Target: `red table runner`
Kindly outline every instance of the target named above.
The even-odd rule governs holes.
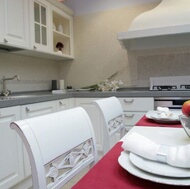
[[[161,184],[145,180],[134,176],[129,173],[119,165],[118,161],[118,157],[119,157],[122,150],[121,146],[122,142],[118,142],[97,164],[77,183],[71,188],[74,189],[186,189],[190,187],[188,186],[177,186]]]
[[[181,128],[182,126],[180,122],[178,123],[171,123],[173,124],[169,123],[168,124],[166,123],[158,123],[153,120],[149,119],[145,116],[144,116],[134,125],[137,126],[147,126],[162,127],[172,127]]]

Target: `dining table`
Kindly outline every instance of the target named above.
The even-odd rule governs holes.
[[[135,125],[136,126],[144,126],[159,127],[167,127],[178,128],[182,128],[182,126],[180,122],[181,121],[173,122],[167,122],[169,123],[165,122],[156,122],[155,120],[147,118],[145,114]]]
[[[190,138],[186,134],[183,128],[159,127],[155,127],[145,126],[144,127],[138,126],[134,126],[130,131],[105,154],[87,173],[87,174],[72,187],[72,189],[125,189],[123,188],[130,189],[185,189],[190,188],[190,177],[186,178],[180,177],[169,177],[162,175],[152,174],[140,169],[133,164],[128,157],[128,153],[122,148],[122,144],[126,139],[132,132],[136,132],[158,143],[163,143],[167,145],[185,145],[190,143]],[[122,153],[125,153],[126,157],[121,162]]]

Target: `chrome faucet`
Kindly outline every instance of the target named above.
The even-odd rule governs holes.
[[[2,89],[2,94],[3,96],[7,96],[12,92],[6,88],[6,80],[12,80],[17,79],[19,82],[19,79],[20,81],[19,76],[15,75],[14,77],[10,78],[5,78],[5,75],[2,80],[2,86],[3,84]]]

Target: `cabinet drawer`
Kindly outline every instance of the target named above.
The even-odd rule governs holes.
[[[144,111],[153,110],[154,108],[154,99],[152,98],[119,98],[120,101],[124,111]]]
[[[69,108],[69,99],[62,99],[55,101],[56,105],[56,110],[58,111],[65,110]]]
[[[43,115],[50,113],[51,113],[55,112],[56,108],[55,103],[52,101],[48,101],[50,102],[45,102],[32,104],[26,105],[21,106],[21,118],[27,118]]]
[[[147,112],[124,112],[124,121],[125,125],[129,125],[130,127],[130,125],[134,126],[146,113]]]

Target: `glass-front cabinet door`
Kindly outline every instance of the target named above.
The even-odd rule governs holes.
[[[32,7],[31,12],[31,31],[33,34],[33,44],[31,44],[33,49],[36,50],[43,51],[47,52],[50,51],[50,43],[51,41],[49,40],[50,24],[50,20],[48,20],[49,13],[50,9],[49,5],[46,1],[42,0],[34,0],[36,1],[31,1],[32,5],[30,6]]]

